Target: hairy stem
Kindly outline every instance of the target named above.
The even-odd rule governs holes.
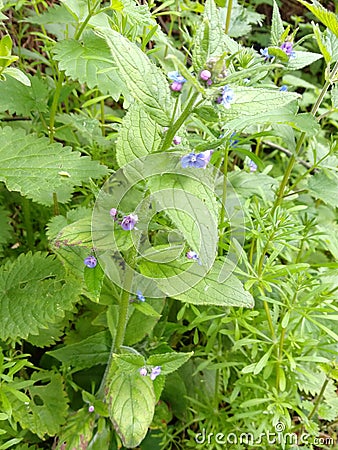
[[[225,28],[225,33],[227,34],[229,30],[230,26],[231,16],[232,10],[233,0],[228,0],[227,9],[226,21]]]

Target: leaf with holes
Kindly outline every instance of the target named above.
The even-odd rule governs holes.
[[[160,125],[165,126],[169,125],[173,109],[173,104],[167,80],[160,69],[153,64],[137,45],[115,31],[107,28],[100,28],[96,32],[105,39],[110,49],[113,62],[117,68],[119,74],[128,87],[130,93],[143,107],[152,118]]]
[[[68,408],[66,396],[61,375],[51,372],[43,373],[35,372],[30,379],[36,383],[28,388],[28,395],[30,400],[28,405],[23,403],[14,396],[11,398],[13,409],[13,416],[23,429],[28,429],[43,439],[46,434],[50,436],[57,434],[61,425],[65,422]]]
[[[9,339],[15,340],[21,338],[26,338],[31,334],[38,334],[39,329],[48,328],[49,323],[56,322],[65,315],[65,310],[72,310],[73,304],[77,301],[81,286],[77,281],[67,278],[63,267],[60,262],[52,257],[39,253],[33,254],[22,254],[14,261],[9,261],[0,268],[0,315],[2,319],[2,325],[0,329],[0,338],[4,340]]]
[[[26,135],[24,131],[19,129],[14,133],[11,127],[0,128],[0,181],[4,181],[9,191],[17,191],[37,202],[47,205],[53,205],[53,192],[57,193],[59,203],[64,203],[69,200],[75,187],[92,178],[100,178],[108,173],[108,169],[95,161],[91,161],[89,157],[82,157],[80,153],[71,151],[71,147],[64,147],[58,143],[50,144],[48,139],[44,137],[39,138],[34,135]]]

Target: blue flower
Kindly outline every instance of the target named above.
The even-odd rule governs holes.
[[[145,302],[145,298],[140,290],[137,290],[136,295],[139,301],[144,302]]]
[[[249,163],[248,161],[248,166],[250,170],[250,172],[255,172],[257,169],[257,165],[250,159]]]
[[[84,259],[84,264],[89,268],[95,268],[97,264],[97,259],[93,256],[89,256]]]
[[[220,97],[217,99],[217,103],[219,103],[223,105],[226,109],[229,109],[230,107],[230,103],[233,102],[235,96],[233,91],[228,84],[225,86],[224,86]]]
[[[168,78],[173,81],[178,83],[183,84],[187,82],[187,80],[177,71],[173,71],[168,73]]]
[[[126,231],[129,231],[133,229],[138,220],[138,216],[135,214],[130,214],[128,215],[123,217],[121,224],[122,229]]]
[[[158,375],[160,375],[161,371],[161,366],[157,366],[153,368],[152,369],[150,375],[150,379],[153,380],[155,380]]]
[[[181,162],[182,168],[192,167],[193,168],[206,168],[206,167],[210,160],[212,152],[211,150],[207,150],[207,151],[196,154],[192,152],[187,155],[186,155],[181,158]]]
[[[229,140],[229,144],[231,148],[236,148],[238,143],[239,143],[239,140],[234,138],[236,137],[236,132],[233,132],[230,136]]]
[[[284,92],[288,91],[288,87],[286,85],[282,85],[279,89],[279,91]]]
[[[273,59],[273,55],[270,55],[268,49],[269,48],[263,48],[265,49],[260,49],[260,52],[263,57],[264,57],[265,61],[268,61],[269,59]]]

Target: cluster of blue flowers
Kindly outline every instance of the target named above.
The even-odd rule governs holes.
[[[295,58],[296,56],[296,54],[294,50],[293,49],[293,43],[290,41],[286,41],[281,44],[280,49],[285,52],[286,55],[290,58]],[[272,60],[274,59],[274,56],[269,54],[269,49],[267,48],[262,48],[264,49],[260,49],[260,52],[262,56],[263,56],[265,61]]]

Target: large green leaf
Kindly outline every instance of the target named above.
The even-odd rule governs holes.
[[[90,88],[98,87],[101,92],[110,94],[115,101],[119,100],[122,93],[124,97],[131,98],[127,90],[125,85],[122,81],[116,66],[111,59],[111,53],[107,44],[103,39],[91,32],[87,32],[83,37],[81,42],[71,39],[63,40],[57,43],[54,49],[55,54],[55,58],[59,63],[60,68],[71,78],[85,84]]]
[[[140,265],[142,273],[153,278],[157,283],[159,288],[168,296],[173,296],[177,299],[183,302],[199,305],[238,306],[253,307],[254,301],[250,293],[245,290],[241,282],[232,272],[232,267],[217,260],[207,274],[201,266],[196,263],[184,262],[178,260],[169,264],[155,264],[148,261],[142,261]]]
[[[315,198],[323,200],[325,203],[330,205],[334,207],[338,207],[338,198],[337,194],[338,186],[338,178],[337,174],[332,171],[326,173],[322,171],[310,177],[308,185],[311,193]]]
[[[109,408],[109,415],[111,420],[125,447],[130,448],[136,448],[144,438],[152,421],[156,402],[153,384],[149,377],[141,376],[136,367],[134,371],[127,372],[117,369],[115,360],[113,363],[113,374],[107,383],[108,393],[107,397]]]
[[[119,74],[128,87],[130,93],[143,107],[156,122],[163,126],[169,126],[173,108],[173,104],[169,87],[168,82],[160,69],[154,65],[135,43],[131,42],[123,36],[115,31],[107,28],[100,28],[96,33],[105,38],[111,51],[113,62],[117,68]]]
[[[48,108],[48,90],[45,82],[37,76],[30,76],[31,86],[25,85],[18,80],[12,77],[8,77],[4,80],[0,81],[0,98],[1,96],[0,109],[1,112],[7,111],[11,114],[15,114],[24,116],[28,116],[33,112],[47,112]]]
[[[77,301],[81,286],[74,280],[66,278],[64,269],[60,263],[52,257],[38,253],[26,255],[22,254],[13,262],[9,261],[0,268],[0,316],[2,320],[2,325],[0,329],[0,339],[12,339],[25,338],[30,334],[37,334],[39,329],[48,328],[48,323],[54,323],[64,316],[66,310],[72,310],[73,304]]]
[[[123,120],[121,129],[120,129],[116,147],[116,155],[119,166],[121,167],[135,159],[142,157],[157,150],[161,141],[161,129],[156,123],[139,104],[135,103],[130,108]]]
[[[28,404],[23,403],[15,397],[11,398],[13,409],[13,415],[16,421],[18,421],[23,429],[29,429],[32,433],[36,434],[42,439],[46,434],[52,436],[59,432],[60,427],[65,421],[68,408],[67,402],[61,375],[49,372],[45,373],[34,372],[31,379],[36,383],[27,389],[30,400]]]
[[[53,204],[53,192],[57,193],[58,201],[63,203],[68,201],[75,187],[92,178],[100,178],[107,174],[107,168],[95,161],[91,161],[89,157],[82,157],[80,153],[71,151],[70,147],[64,147],[58,143],[50,144],[48,139],[43,137],[39,138],[34,135],[26,135],[23,130],[18,130],[14,133],[10,127],[0,128],[0,181],[4,181],[9,191],[17,191],[37,202],[47,205]]]
[[[69,366],[73,366],[76,370],[80,370],[84,368],[88,368],[100,364],[106,364],[108,360],[112,343],[111,336],[109,331],[101,331],[79,342],[62,347],[47,353],[60,361],[65,365]]]
[[[298,70],[303,68],[322,58],[322,55],[318,53],[299,51],[295,51],[295,56],[294,58],[290,58],[286,66],[288,70]]]

